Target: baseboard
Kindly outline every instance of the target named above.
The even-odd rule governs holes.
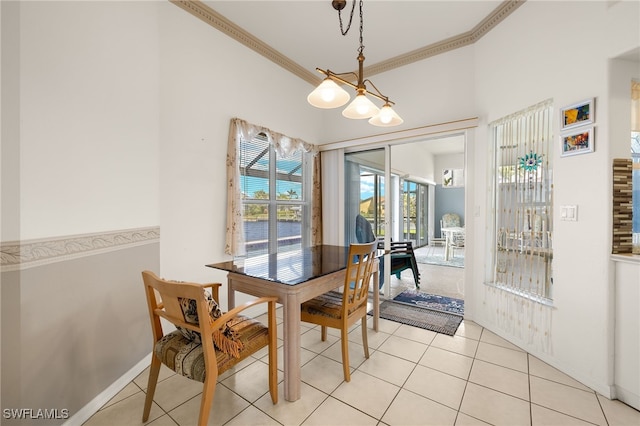
[[[640,395],[633,392],[625,389],[615,385],[616,396],[616,400],[617,399],[634,408],[637,410],[640,410]]]
[[[151,359],[151,353],[146,356],[133,367],[87,404],[66,421],[63,426],[80,426],[84,423],[110,400],[122,390],[146,368],[150,365]]]

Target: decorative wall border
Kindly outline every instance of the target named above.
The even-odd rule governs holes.
[[[5,272],[26,269],[47,264],[64,261],[119,250],[123,248],[144,245],[159,242],[160,234],[160,227],[148,227],[102,233],[86,234],[54,238],[31,240],[8,242],[0,244],[0,271]]]
[[[320,82],[321,78],[315,73],[308,70],[254,36],[199,0],[169,0],[174,4],[195,16],[230,37],[306,81],[315,86]],[[364,69],[366,75],[370,76],[404,66],[437,55],[472,44],[477,41],[524,3],[527,0],[505,0],[498,7],[471,30],[456,36],[432,44],[369,66]]]

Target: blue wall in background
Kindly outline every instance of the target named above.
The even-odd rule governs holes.
[[[461,225],[465,225],[464,204],[464,187],[444,188],[441,184],[436,185],[435,193],[434,208],[435,222],[434,237],[440,237],[440,221],[445,213],[455,213],[459,215],[461,219]]]

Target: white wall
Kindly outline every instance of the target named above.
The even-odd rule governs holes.
[[[139,271],[159,268],[159,242],[133,247],[117,247],[101,252],[108,244],[98,236],[89,243],[79,243],[70,236],[81,234],[103,235],[107,232],[158,226],[158,147],[159,89],[157,4],[148,2],[50,2],[2,2],[2,243],[11,242],[11,248],[19,247],[24,256],[18,265],[11,265],[3,255],[0,292],[2,305],[2,408],[42,407],[67,408],[74,416],[84,405],[142,359],[151,349],[145,338],[149,328]],[[36,239],[40,247],[19,244]],[[42,255],[47,262],[27,264]],[[129,340],[126,351],[122,351],[123,340]]]
[[[401,176],[410,175],[410,177],[423,183],[422,180],[434,181],[434,156],[428,149],[427,143],[409,143],[400,145],[393,146],[391,150],[391,167],[393,172],[397,173]],[[420,178],[421,180],[415,178]]]
[[[4,240],[31,239],[157,225],[158,175],[158,44],[155,7],[145,2],[20,2],[20,64],[19,98],[20,136],[20,227],[6,230]]]
[[[629,145],[628,137],[619,141],[610,139],[608,83],[608,58],[637,46],[639,42],[637,35],[639,11],[637,2],[580,2],[577,8],[575,2],[527,2],[476,44],[476,105],[484,126],[492,121],[552,97],[556,112],[560,107],[591,97],[596,99],[595,153],[560,159],[559,149],[554,149],[554,275],[551,347],[546,349],[499,330],[479,296],[473,302],[474,319],[605,395],[610,395],[609,387],[612,383],[612,288],[609,257],[611,228],[610,169],[610,146],[619,143]],[[476,219],[479,230],[491,219],[486,194],[489,189],[489,172],[486,168],[489,139],[482,125],[477,132],[474,182],[477,207],[481,213]],[[473,249],[475,271],[482,271],[483,254],[488,244],[487,236],[480,231],[475,234]],[[560,222],[559,210],[560,205],[578,205],[578,222]],[[483,284],[483,273],[475,273],[472,285],[477,291]],[[576,30],[577,26],[587,29],[586,33]],[[558,119],[554,119],[556,134],[558,129]]]
[[[0,193],[3,199],[0,207],[2,218],[0,225],[2,233],[2,241],[16,240],[20,231],[20,104],[20,4],[16,2],[1,2],[0,7],[2,14],[2,21],[0,27],[2,35],[1,54],[2,85],[1,109],[1,151],[0,160],[2,166],[0,184]]]
[[[224,252],[226,221],[226,154],[230,119],[236,117],[290,136],[301,138],[311,143],[317,142],[321,127],[320,116],[314,107],[304,108],[306,96],[313,87],[169,2],[160,2],[160,106],[160,177],[161,267],[163,275],[188,280],[226,282],[226,273],[203,266],[230,258]],[[226,305],[226,293],[220,297]]]

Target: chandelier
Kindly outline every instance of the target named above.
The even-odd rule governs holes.
[[[327,77],[308,95],[307,99],[310,104],[316,107],[326,109],[341,107],[351,99],[349,93],[337,84],[338,83],[349,86],[356,90],[356,98],[341,112],[344,117],[352,119],[369,119],[369,124],[385,127],[400,125],[403,121],[390,105],[395,105],[388,97],[382,94],[370,80],[364,79],[363,68],[364,59],[363,50],[363,0],[359,1],[360,22],[360,33],[358,55],[358,74],[353,72],[337,73],[319,68],[315,69]],[[355,5],[354,0],[347,29],[343,30],[341,11],[346,5],[346,0],[333,0],[332,5],[338,12],[341,34],[346,35],[351,26]],[[369,99],[368,95],[376,98],[383,102],[383,107],[379,108]],[[340,76],[354,76],[357,80],[357,84],[353,83]],[[376,92],[367,90],[365,83],[369,84]]]

